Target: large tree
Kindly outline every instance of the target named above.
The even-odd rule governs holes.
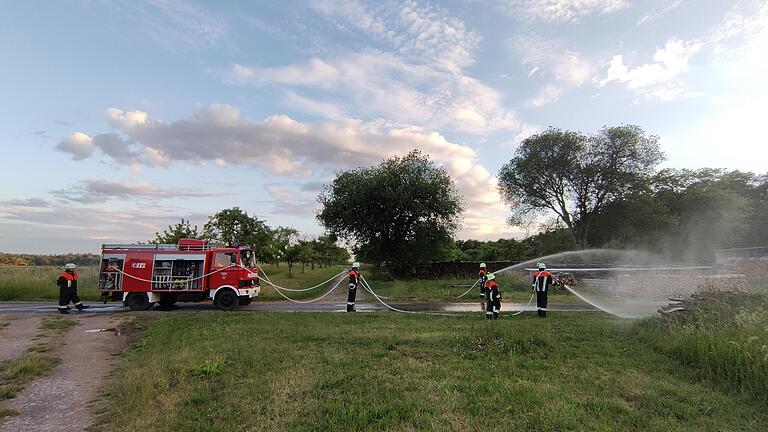
[[[272,256],[272,231],[263,221],[236,207],[229,209],[222,210],[210,217],[203,227],[203,234],[206,238],[220,241],[228,245],[240,244],[251,246],[261,260],[270,260]]]
[[[155,238],[148,243],[153,244],[177,244],[179,239],[184,238],[196,238],[200,236],[197,225],[193,227],[190,221],[183,218],[180,221],[174,225],[170,225],[161,233],[157,232]]]
[[[415,150],[402,157],[395,157],[385,160],[379,165],[340,172],[331,184],[325,187],[317,199],[322,206],[316,217],[330,233],[348,241],[354,245],[358,258],[371,263],[389,265],[394,274],[408,274],[414,264],[442,258],[458,226],[463,203],[454,183],[445,169],[437,165],[421,152]]]
[[[657,165],[664,159],[656,136],[646,136],[641,127],[630,125],[614,127],[606,127],[592,135],[552,128],[524,140],[516,152],[515,157],[502,167],[499,174],[499,186],[502,196],[512,209],[511,224],[519,224],[552,212],[565,225],[577,245],[584,248],[588,247],[589,232],[594,219],[607,205],[646,186]]]

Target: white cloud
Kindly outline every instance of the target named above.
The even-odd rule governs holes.
[[[146,123],[148,117],[146,113],[141,111],[125,111],[114,108],[109,108],[105,111],[109,123],[114,127],[122,129],[129,129]]]
[[[521,126],[514,115],[502,106],[502,95],[471,77],[447,71],[428,65],[410,63],[398,55],[374,50],[369,50],[329,59],[314,59],[288,66],[273,68],[249,68],[237,65],[230,73],[240,83],[262,84],[270,82],[298,89],[311,86],[324,100],[311,99],[289,92],[295,96],[287,102],[292,106],[305,108],[310,113],[321,112],[327,114],[335,111],[354,112],[359,115],[374,118],[382,117],[399,124],[418,125],[428,129],[444,127],[470,133],[485,133],[495,130],[515,129]],[[318,69],[322,71],[319,76],[314,76]],[[305,98],[300,102],[295,95]]]
[[[530,100],[529,99],[528,104],[534,107],[541,107],[550,103],[557,101],[562,95],[564,93],[562,88],[552,84],[547,84],[539,90],[537,94]]]
[[[283,215],[288,215],[298,217],[310,218],[314,216],[315,212],[319,207],[319,203],[315,199],[316,195],[305,191],[289,188],[279,184],[268,184],[264,186],[265,191],[269,194],[272,199],[272,214]]]
[[[597,14],[604,15],[628,8],[631,4],[630,0],[498,0],[503,8],[514,16],[530,20],[539,20],[549,22],[573,22],[585,16]]]
[[[138,0],[130,2],[115,0],[103,0],[102,4],[110,6],[114,11],[136,21],[141,29],[161,45],[167,49],[174,52],[181,50],[198,49],[218,46],[226,42],[228,35],[227,25],[224,19],[217,16],[209,10],[198,7],[185,0]]]
[[[644,15],[638,20],[636,26],[640,26],[659,19],[667,15],[677,9],[683,4],[683,0],[674,0],[666,3],[662,3],[662,7],[656,7],[655,9]]]
[[[299,95],[292,91],[288,91],[285,96],[284,103],[288,106],[299,110],[303,112],[315,115],[329,119],[340,119],[345,117],[343,110],[334,104],[320,101]]]
[[[412,0],[401,2],[373,2],[367,3],[356,0],[316,0],[312,3],[316,9],[331,18],[338,19],[341,25],[350,26],[378,40],[391,44],[402,57],[421,63],[432,64],[451,71],[457,71],[473,63],[474,51],[480,40],[479,34],[466,29],[464,23],[439,7],[424,5]]]
[[[478,134],[519,128],[520,124],[511,111],[504,107],[501,94],[464,73],[463,69],[472,64],[476,47],[480,39],[479,35],[467,29],[463,22],[439,7],[421,5],[415,1],[395,2],[365,2],[354,0],[315,0],[313,7],[338,27],[356,37],[369,37],[383,47],[377,49],[370,48],[359,51],[312,59],[278,67],[249,66],[236,64],[226,73],[226,80],[232,84],[275,85],[288,88],[285,105],[329,118],[337,118],[343,113],[354,113],[358,117],[370,120],[381,118],[396,124],[415,125],[428,129],[446,128],[457,131]]]
[[[181,215],[195,223],[205,220],[205,215],[189,213],[176,208],[155,205],[149,206],[134,205],[125,209],[94,206],[52,201],[47,205],[30,207],[6,200],[0,207],[0,230],[3,234],[3,247],[5,251],[14,251],[32,253],[63,253],[77,251],[99,252],[99,244],[106,242],[127,242],[146,241],[154,237],[155,232],[177,222]],[[43,201],[37,197],[26,201]]]
[[[93,138],[81,132],[74,132],[67,137],[61,140],[56,147],[59,150],[71,154],[74,160],[81,160],[90,156],[94,149]]]
[[[453,143],[437,132],[425,133],[419,128],[386,125],[379,122],[365,122],[357,120],[347,120],[331,123],[312,124],[299,122],[287,116],[277,115],[258,121],[242,117],[238,109],[229,105],[213,105],[208,108],[198,108],[191,117],[168,123],[147,116],[145,122],[139,125],[128,125],[112,134],[129,145],[130,159],[117,154],[102,153],[119,163],[155,165],[155,160],[146,157],[147,152],[160,155],[164,162],[204,163],[221,161],[227,164],[255,166],[279,176],[306,178],[325,178],[335,170],[374,164],[387,157],[405,154],[414,148],[421,150],[446,167],[456,181],[459,188],[477,215],[484,215],[483,223],[496,225],[499,230],[505,230],[504,218],[505,210],[496,190],[496,179],[478,161],[477,153],[468,146]],[[134,196],[166,192],[140,185],[136,188],[116,187],[117,192]],[[86,202],[94,198],[84,193]],[[104,198],[97,193],[96,198]]]
[[[525,65],[532,68],[528,76],[532,76],[541,71],[545,71],[554,79],[570,86],[579,86],[591,80],[596,72],[596,68],[590,60],[586,58],[581,52],[566,48],[562,42],[553,40],[547,40],[536,36],[526,35],[521,35],[512,40],[511,45],[514,57],[518,59]]]
[[[212,195],[196,190],[180,188],[169,189],[157,187],[147,182],[129,181],[114,181],[102,179],[87,179],[67,188],[51,191],[55,196],[70,201],[86,204],[107,202],[112,199],[139,199],[153,201],[165,198],[204,197]]]
[[[690,58],[702,49],[702,43],[684,41],[677,39],[670,39],[663,48],[658,48],[653,57],[654,62],[641,65],[631,68],[625,64],[623,55],[615,55],[612,59],[608,68],[606,77],[594,81],[601,87],[614,81],[626,84],[628,88],[648,97],[669,100],[694,94],[685,91],[683,82],[679,77],[688,71]]]

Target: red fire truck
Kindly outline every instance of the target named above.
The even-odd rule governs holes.
[[[179,301],[197,301],[212,300],[220,309],[231,310],[241,305],[248,305],[260,291],[258,270],[254,251],[246,247],[227,247],[220,243],[195,239],[183,238],[176,245],[162,244],[103,244],[98,288],[102,295],[121,301],[132,310],[148,310],[158,303],[166,308]]]

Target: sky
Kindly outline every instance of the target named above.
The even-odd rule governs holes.
[[[315,218],[317,193],[341,170],[376,164],[386,158],[419,148],[450,173],[466,203],[459,238],[491,239],[523,236],[530,232],[506,224],[509,212],[498,195],[496,173],[525,138],[550,126],[592,133],[607,125],[635,124],[659,138],[667,158],[663,167],[686,168],[714,167],[765,173],[768,153],[763,125],[768,97],[768,0],[471,0],[431,1],[332,0],[236,2],[164,0],[6,1],[0,15],[0,147],[3,157],[0,179],[0,251],[23,253],[99,252],[100,243],[145,241],[183,217],[201,226],[215,211],[237,206],[272,225],[293,226],[309,237],[323,233]]]

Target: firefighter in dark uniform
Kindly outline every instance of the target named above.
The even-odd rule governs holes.
[[[360,264],[358,262],[354,262],[351,268],[348,273],[349,279],[349,290],[347,304],[347,312],[355,312],[355,306],[356,290],[360,279],[359,268]]]
[[[478,274],[480,288],[481,306],[481,310],[486,310],[486,306],[485,297],[486,297],[485,290],[485,285],[487,281],[487,272],[485,263],[480,263],[480,270]]]
[[[58,279],[57,282],[60,291],[58,311],[63,314],[69,314],[68,305],[71,301],[79,311],[81,311],[90,307],[89,305],[83,305],[78,296],[77,291],[77,285],[78,277],[76,269],[76,264],[72,263],[65,264],[65,270]]]
[[[537,264],[538,271],[534,272],[533,277],[532,289],[535,290],[537,302],[537,312],[539,317],[546,317],[547,307],[547,301],[548,291],[553,284],[553,275],[546,270],[546,265],[542,263]]]
[[[495,275],[492,273],[487,275],[487,281],[485,289],[486,297],[486,319],[498,319],[501,305],[501,293],[495,281]]]

